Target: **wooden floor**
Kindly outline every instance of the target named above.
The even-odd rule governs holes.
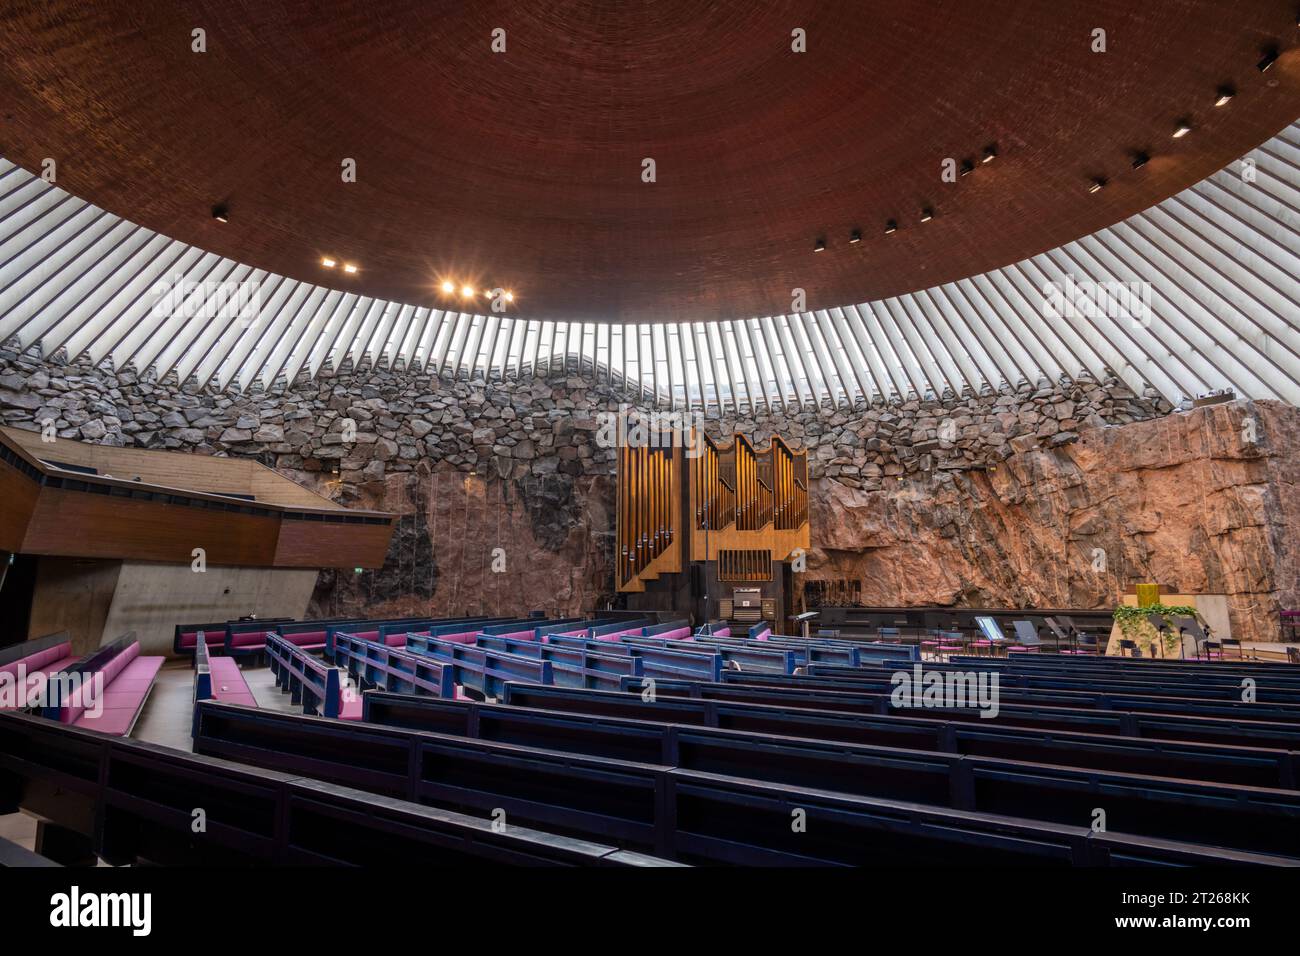
[[[188,661],[175,660],[166,662],[159,672],[149,696],[130,736],[136,739],[188,752],[192,752],[193,671]],[[301,712],[301,708],[290,703],[290,694],[279,691],[268,666],[244,669],[244,677],[259,707],[278,712]],[[34,850],[36,820],[24,813],[0,815],[0,837]]]

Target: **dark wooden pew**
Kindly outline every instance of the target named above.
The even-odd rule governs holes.
[[[1300,683],[1292,685],[1283,681],[1253,678],[1247,673],[1236,676],[1137,675],[1125,672],[1089,674],[1034,669],[1026,670],[996,662],[983,661],[972,664],[928,663],[922,668],[925,673],[996,674],[1003,689],[1058,690],[1067,692],[1128,693],[1210,700],[1241,699],[1245,681],[1250,678],[1257,699],[1282,704],[1300,704]],[[810,676],[888,685],[897,671],[911,672],[915,665],[903,662],[893,662],[878,666],[853,668],[833,665],[813,665],[807,670]]]
[[[500,807],[509,817],[576,834],[601,834],[666,856],[714,863],[809,862],[880,862],[889,817],[900,825],[894,853],[909,853],[901,837],[913,831],[919,844],[909,852],[924,855],[927,832],[914,815],[949,823],[946,863],[976,862],[971,851],[979,847],[1001,862],[1106,862],[1089,856],[1087,828],[994,816],[944,804],[962,798],[951,782],[953,756],[920,757],[904,752],[678,728],[677,755],[692,765],[688,768],[603,758],[447,734],[354,725],[206,704],[200,716],[199,752],[270,763],[450,808],[489,813]],[[995,848],[1007,838],[990,841],[988,826],[1067,837],[1068,853],[1027,847],[1003,859]],[[792,808],[806,811],[809,829],[838,829],[843,842],[788,840]],[[1184,844],[1179,851],[1243,863],[1240,852]],[[1134,812],[1121,794],[1108,793],[1113,821]],[[1157,838],[1122,833],[1113,822],[1105,839],[1149,841]],[[779,783],[738,775],[756,768],[781,779]],[[445,712],[453,702],[416,698]],[[781,813],[770,812],[770,794],[780,794]],[[878,791],[867,794],[844,793],[846,784]],[[457,702],[469,726],[474,705]],[[1104,780],[1110,789],[1122,784],[1118,775]],[[833,820],[856,817],[841,830]],[[1070,835],[1083,836],[1084,845],[1071,845]],[[1059,780],[1063,771],[1047,768]]]
[[[114,865],[149,863],[176,865],[320,865],[457,866],[485,864],[635,866],[672,864],[599,842],[577,840],[509,824],[503,831],[486,820],[283,772],[239,764],[136,741],[111,738],[26,715],[0,713],[0,813],[22,810],[47,820],[47,841],[53,846],[84,848]],[[216,706],[249,713],[269,713],[210,701],[199,708]]]
[[[625,695],[578,695],[512,685],[503,703],[520,707],[762,733],[1004,759],[1286,789],[1300,786],[1300,752],[1283,748],[1189,742],[1027,728],[997,727],[989,721],[953,721],[812,710],[757,704],[661,697],[652,702]],[[395,705],[385,701],[378,714]]]
[[[1000,692],[1001,707],[1020,704],[1062,708],[1107,710],[1127,710],[1155,714],[1221,717],[1244,721],[1293,722],[1300,717],[1300,705],[1286,705],[1178,698],[1157,698],[1131,694],[1104,694],[1026,689],[1014,689]],[[879,682],[811,676],[789,677],[775,675],[726,672],[721,675],[722,682],[761,686],[798,688],[813,693],[830,690],[855,693],[876,692],[888,698],[888,686],[882,688]]]

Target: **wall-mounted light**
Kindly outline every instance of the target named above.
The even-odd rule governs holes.
[[[897,224],[895,220],[891,219],[886,222],[884,231],[887,236],[897,231]]]
[[[353,274],[357,273],[357,266],[351,263],[347,263],[342,267],[346,273]]]
[[[1235,94],[1234,88],[1229,85],[1223,85],[1218,88],[1216,98],[1214,105],[1217,107],[1222,107],[1232,100]]]
[[[1103,189],[1107,183],[1106,179],[1101,177],[1097,177],[1092,180],[1088,192],[1091,194],[1096,193]]]
[[[1191,121],[1187,119],[1177,121],[1173,134],[1173,138],[1182,138],[1192,131]]]
[[[1278,51],[1276,47],[1268,47],[1263,51],[1263,55],[1256,68],[1262,73],[1271,68],[1278,58]]]
[[[819,238],[815,240],[814,251],[816,253],[825,251],[826,247],[826,240],[823,238]]]
[[[228,208],[223,204],[218,204],[213,207],[211,213],[213,219],[221,223],[228,223]]]
[[[852,229],[849,240],[850,244],[856,244],[861,242],[862,234],[860,229]]]
[[[332,258],[328,257],[323,257],[321,260],[321,265],[326,268],[333,268],[337,265],[336,261]]]
[[[453,294],[455,291],[455,284],[448,280],[446,280],[441,283],[441,291],[446,294]]]
[[[934,213],[932,208],[926,207],[921,210],[920,222],[924,223],[929,221],[934,218]]]
[[[986,164],[994,160],[998,154],[996,144],[990,144],[984,148],[983,155],[981,162]]]
[[[1133,154],[1132,164],[1132,168],[1136,170],[1145,166],[1149,161],[1149,154],[1140,151]]]
[[[974,164],[969,160],[963,160],[959,170],[961,176],[966,176],[974,170]]]
[[[461,290],[462,296],[466,298],[472,298],[476,292],[472,286],[464,285]]]

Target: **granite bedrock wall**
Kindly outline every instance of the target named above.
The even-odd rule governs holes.
[[[706,420],[715,438],[739,429],[762,445],[774,433],[810,450],[812,542],[804,584],[809,604],[1110,607],[1133,581],[1158,581],[1177,591],[1227,594],[1235,637],[1247,640],[1277,640],[1279,607],[1300,607],[1300,410],[1280,403],[1241,401],[1182,412],[1119,384],[1080,379],[991,393],[848,408],[795,409]],[[556,614],[585,612],[613,601],[614,450],[598,446],[599,414],[627,402],[616,387],[572,371],[490,384],[364,367],[241,393],[154,380],[149,374],[38,358],[0,347],[0,421],[29,429],[52,419],[61,437],[149,448],[254,457],[308,487],[346,505],[387,509],[401,515],[385,566],[376,572],[322,571],[311,606],[320,614],[510,612],[536,607]],[[343,441],[348,420],[355,424],[355,442]]]

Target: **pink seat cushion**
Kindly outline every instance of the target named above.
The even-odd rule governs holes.
[[[97,718],[87,715],[81,716],[74,722],[74,726],[80,727],[115,736],[124,736],[130,728],[134,720],[135,710],[131,708],[121,708],[109,709],[105,708]]]
[[[261,647],[265,646],[267,631],[258,629],[253,631],[241,632],[233,634],[231,638],[231,648],[237,648]]]
[[[341,719],[358,721],[362,718],[363,703],[360,695],[355,694],[342,695],[339,708],[339,715]]]
[[[326,634],[324,630],[308,631],[289,634],[284,638],[290,643],[300,647],[321,647],[325,646],[326,640]]]
[[[471,644],[475,643],[478,635],[481,631],[465,631],[452,634],[447,634],[439,635],[437,639],[456,643]],[[534,632],[528,631],[526,632],[520,632],[525,638],[532,638]],[[520,637],[519,633],[512,635],[493,635],[498,637],[515,638]],[[429,636],[427,631],[425,636]]]

